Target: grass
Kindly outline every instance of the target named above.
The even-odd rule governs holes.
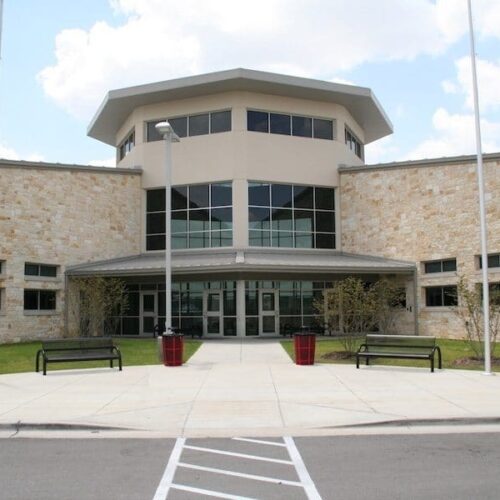
[[[0,374],[28,372],[35,370],[35,359],[36,353],[41,347],[41,342],[30,342],[26,343],[6,344],[0,346]],[[150,365],[160,364],[156,339],[115,339],[115,343],[122,353],[123,366]],[[109,366],[109,361],[82,362],[60,363],[53,363],[49,365],[48,370],[74,369],[96,367],[105,367]],[[201,342],[197,340],[190,340],[184,339],[184,346],[183,359],[185,363],[196,351],[200,347]]]
[[[452,369],[465,369],[480,370],[484,368],[483,362],[479,361],[472,361],[469,363],[457,364],[458,360],[474,356],[473,352],[468,345],[466,341],[458,340],[438,339],[437,343],[441,348],[443,359],[443,368]],[[340,341],[335,339],[318,339],[316,343],[316,352],[315,361],[321,363],[330,363],[355,364],[355,357],[348,359],[333,359],[328,357],[329,354],[344,351]],[[429,361],[419,360],[378,359],[369,361],[375,365],[381,365],[429,367]],[[294,352],[293,340],[284,340],[281,344],[294,361]],[[492,363],[492,371],[500,371],[500,365]],[[437,365],[437,354],[436,356],[436,367]]]

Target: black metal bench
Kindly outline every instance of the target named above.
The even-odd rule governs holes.
[[[46,368],[48,363],[83,361],[92,361],[109,360],[110,368],[113,368],[113,361],[118,360],[120,372],[122,369],[122,360],[120,351],[113,343],[112,338],[102,337],[93,337],[91,338],[63,339],[59,340],[50,340],[42,341],[42,348],[36,353],[36,373],[39,369],[40,356],[42,357],[43,363],[43,375],[46,375]]]
[[[359,348],[356,354],[356,366],[359,370],[359,364],[360,358],[364,358],[367,366],[371,358],[419,359],[428,359],[430,362],[431,372],[434,372],[434,358],[436,351],[438,354],[438,368],[442,369],[442,361],[441,350],[436,344],[436,338],[429,336],[412,336],[390,335],[371,334],[366,336],[365,342]]]

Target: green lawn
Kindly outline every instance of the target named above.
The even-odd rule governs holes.
[[[443,368],[468,369],[484,369],[483,362],[476,362],[468,364],[455,364],[456,360],[468,357],[473,356],[473,352],[465,341],[459,340],[450,340],[440,339],[437,342],[441,349],[443,357]],[[321,363],[332,363],[355,364],[355,358],[349,359],[332,359],[327,356],[331,353],[343,351],[342,345],[339,340],[322,339],[318,339],[316,343],[316,352],[315,361]],[[429,361],[417,360],[378,359],[376,360],[371,360],[371,364],[378,365],[410,366],[429,367]],[[293,340],[286,340],[281,342],[284,348],[293,360],[294,359],[293,344]],[[500,366],[492,364],[492,371],[500,371]],[[437,354],[436,356],[436,367],[437,365]]]
[[[30,342],[28,343],[6,344],[0,346],[0,374],[11,373],[27,372],[35,370],[35,358],[37,350],[42,346],[39,342]],[[159,359],[156,339],[115,339],[115,342],[122,354],[123,366],[143,365],[152,365],[160,363]],[[104,367],[109,366],[109,361],[88,362],[54,363],[50,364],[48,370],[65,369],[75,369],[87,367]],[[188,360],[200,346],[201,342],[197,340],[190,340],[184,339],[184,362]]]

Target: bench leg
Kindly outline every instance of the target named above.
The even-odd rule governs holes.
[[[113,360],[110,360],[110,368],[113,368]]]
[[[356,368],[359,369],[359,357],[360,356],[356,355]]]
[[[45,377],[46,373],[46,366],[47,364],[45,358],[43,361],[43,374]]]
[[[119,360],[119,371],[122,371],[122,359],[120,355]]]
[[[430,358],[431,366],[431,372],[434,372],[434,356],[433,354]]]
[[[366,366],[370,365],[369,364],[369,358],[367,357],[366,356],[365,361]]]

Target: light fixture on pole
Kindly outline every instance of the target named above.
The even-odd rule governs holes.
[[[179,138],[168,121],[157,123],[155,128],[165,141],[165,282],[166,286],[165,293],[165,310],[166,314],[165,323],[165,334],[173,333],[172,329],[171,298],[172,294],[171,249],[171,240],[170,236],[171,230],[171,185],[172,157],[171,150],[173,142],[179,142]]]
[[[479,194],[480,216],[481,251],[483,304],[483,310],[484,352],[484,373],[487,375],[492,375],[491,366],[491,358],[489,316],[489,293],[488,270],[487,245],[486,212],[485,204],[483,167],[482,156],[480,124],[477,78],[475,58],[475,49],[472,16],[471,1],[468,0],[468,10],[472,76],[475,118],[475,125],[477,156],[477,171]]]

